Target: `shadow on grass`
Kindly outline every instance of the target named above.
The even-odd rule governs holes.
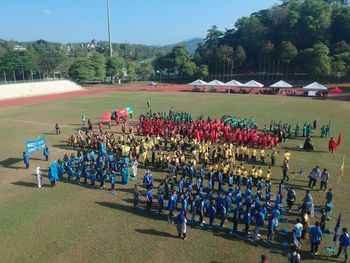
[[[168,237],[172,238],[176,238],[178,237],[167,232],[159,231],[155,229],[135,229],[136,232],[143,234],[155,236]]]
[[[38,188],[38,187],[37,183],[30,182],[18,181],[16,182],[11,182],[11,184],[19,186],[23,186],[28,187]],[[42,187],[50,187],[49,185],[43,184]]]
[[[131,206],[118,203],[104,202],[98,202],[97,200],[96,204],[110,208],[115,209],[126,212],[136,215],[141,216],[152,219],[164,221],[166,220],[166,215],[160,214],[162,215],[157,214],[154,210],[152,210],[149,212],[147,212],[144,208],[140,207],[136,209],[135,209]]]
[[[20,163],[24,160],[21,158],[15,158],[11,157],[6,159],[0,162],[0,166],[5,167],[3,168],[14,169],[25,169],[24,164],[22,165],[24,166],[19,166],[19,162]],[[42,160],[44,159],[36,158],[30,158],[30,160]]]

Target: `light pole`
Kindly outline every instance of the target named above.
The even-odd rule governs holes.
[[[109,2],[109,0],[107,0],[107,9],[108,25],[108,29],[109,45],[109,54],[112,59],[112,52],[113,54],[112,48],[111,37],[111,33],[110,18]]]

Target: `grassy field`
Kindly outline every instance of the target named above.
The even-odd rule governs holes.
[[[50,159],[60,158],[67,152],[73,152],[63,143],[67,136],[75,130],[81,127],[80,118],[82,113],[97,121],[102,112],[110,109],[133,105],[136,116],[145,111],[145,103],[148,98],[154,111],[166,111],[173,105],[175,110],[190,112],[194,115],[204,114],[216,117],[226,114],[247,117],[254,116],[261,128],[272,120],[299,122],[318,120],[319,126],[332,120],[332,136],[337,137],[339,132],[343,132],[343,143],[336,155],[332,155],[327,152],[328,139],[313,138],[317,151],[309,153],[298,151],[298,147],[302,140],[291,139],[282,145],[282,149],[289,149],[292,153],[290,165],[292,171],[298,171],[302,166],[308,173],[313,166],[318,165],[322,168],[328,168],[331,174],[330,185],[335,191],[335,206],[329,226],[333,230],[337,214],[342,211],[342,226],[347,226],[350,218],[348,186],[350,182],[348,175],[349,165],[345,165],[345,175],[340,184],[337,184],[340,163],[343,153],[349,161],[350,102],[327,101],[304,98],[294,98],[275,96],[253,96],[218,94],[120,92],[94,96],[82,97],[0,109],[0,236],[0,262],[252,262],[259,262],[260,254],[267,254],[270,262],[286,262],[285,256],[287,252],[279,243],[287,238],[277,234],[275,243],[268,245],[262,242],[257,245],[236,237],[192,228],[188,228],[188,239],[184,241],[175,238],[176,232],[175,227],[167,222],[164,214],[160,217],[136,211],[132,207],[131,183],[126,186],[117,185],[117,196],[112,196],[104,191],[82,187],[75,184],[58,182],[57,188],[52,189],[48,187],[48,179],[44,178],[45,187],[39,190],[36,186],[35,170],[37,165],[47,170],[48,164],[40,153],[31,154],[31,166],[29,170],[24,170],[21,156],[26,139],[33,139],[42,134],[46,136],[52,151]],[[322,241],[320,258],[312,259],[307,252],[301,255],[308,262],[342,262],[328,257],[324,248],[331,244],[332,235],[326,235]],[[296,176],[289,182],[297,188],[297,203],[303,198],[308,178]],[[279,166],[283,160],[279,157],[276,167],[272,169],[273,184],[280,180],[282,172]],[[324,205],[324,192],[313,191],[313,195],[317,205]],[[294,210],[286,224],[281,224],[281,229],[285,227],[291,229],[296,217]],[[56,136],[53,129],[56,122],[62,126],[62,136]],[[155,173],[156,178],[163,178],[165,174]],[[224,226],[231,227],[232,223],[226,222]],[[305,241],[304,250],[308,249],[308,245]]]

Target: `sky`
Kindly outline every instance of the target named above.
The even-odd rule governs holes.
[[[269,8],[278,2],[278,0],[110,0],[112,41],[120,43],[134,43],[152,45],[159,45],[172,44],[198,37],[204,38],[208,29],[215,24],[222,30],[233,27],[237,19],[263,9]],[[100,40],[108,40],[106,5],[106,0],[0,0],[0,39],[23,41],[32,41],[40,39],[62,43],[79,42],[87,42],[93,39]]]

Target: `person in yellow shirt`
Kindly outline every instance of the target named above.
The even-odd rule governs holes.
[[[272,153],[271,154],[271,166],[274,166],[276,159],[278,155],[278,151],[277,153],[276,149],[273,149]]]
[[[289,162],[291,154],[289,151],[286,151],[284,155],[284,160],[287,162]]]
[[[244,150],[242,145],[239,145],[237,149],[238,151],[238,158],[241,162],[243,159]]]
[[[260,151],[260,159],[263,164],[265,164],[265,158],[266,156],[265,151],[266,150],[262,149]]]
[[[256,162],[257,151],[256,148],[253,148],[251,152],[251,158],[252,162]]]
[[[269,165],[266,175],[266,181],[270,181],[271,177],[271,169]]]
[[[243,167],[242,171],[243,183],[245,186],[248,178],[248,171]]]
[[[249,148],[248,147],[244,145],[243,148],[242,146],[244,156],[244,160],[248,160],[249,158]]]
[[[207,150],[204,154],[204,164],[207,165],[209,161],[209,154]]]
[[[146,150],[142,153],[143,159],[143,164],[144,168],[148,163],[147,156],[147,151]]]
[[[263,176],[263,171],[261,167],[258,167],[257,172],[257,176],[260,180]]]
[[[243,164],[244,163],[240,163],[240,167],[239,168],[243,171],[245,168]]]

